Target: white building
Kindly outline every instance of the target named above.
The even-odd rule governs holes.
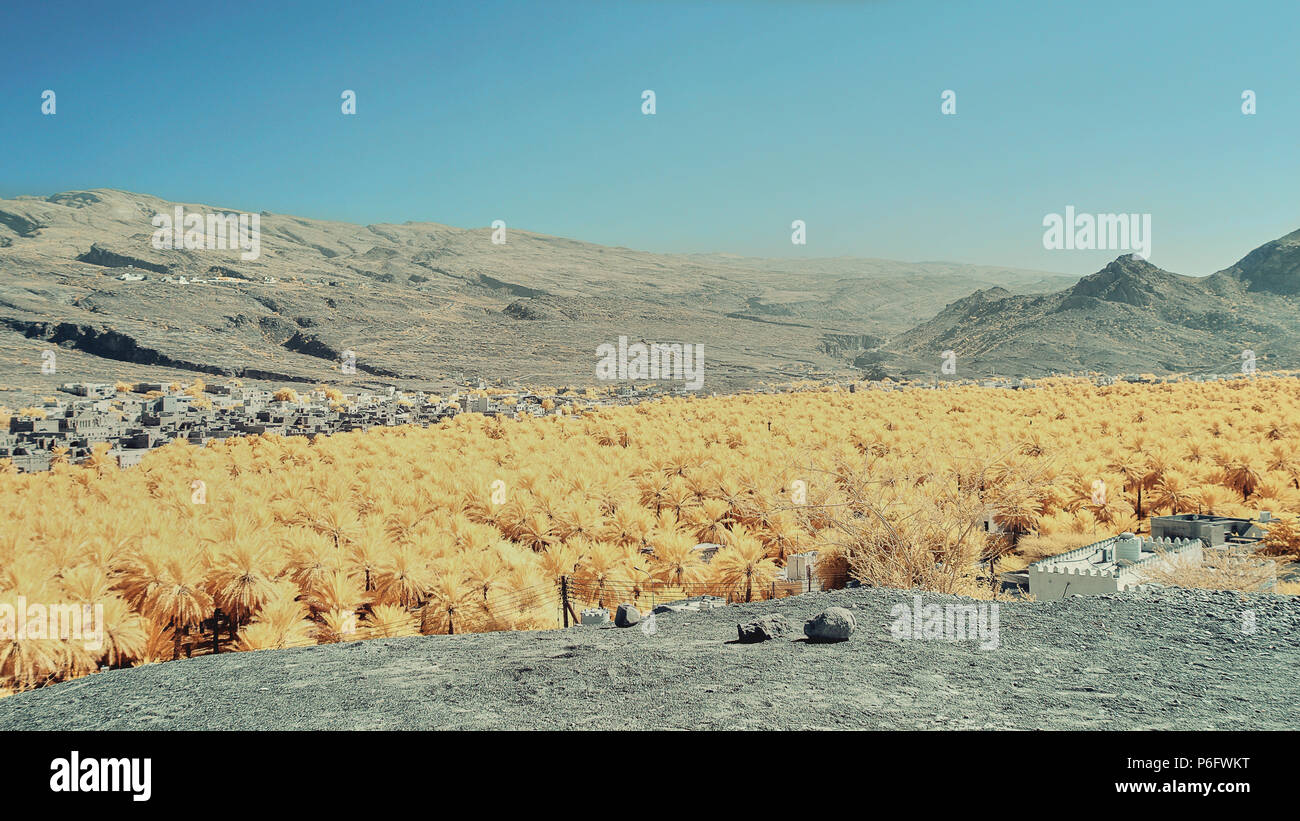
[[[1146,580],[1146,572],[1165,561],[1161,553],[1198,562],[1202,561],[1204,545],[1199,539],[1146,539],[1126,532],[1117,536],[1036,562],[1027,568],[1029,592],[1037,601],[1057,601],[1069,595],[1092,595],[1121,592],[1141,587]]]

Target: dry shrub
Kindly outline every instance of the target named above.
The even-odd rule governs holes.
[[[1047,535],[1038,534],[1022,537],[1015,552],[1004,557],[1002,561],[1004,569],[1010,571],[1021,570],[1033,563],[1101,540],[1096,535],[1070,532],[1060,532]]]
[[[1203,550],[1203,558],[1200,562],[1186,555],[1157,551],[1157,560],[1142,573],[1144,581],[1175,587],[1252,592],[1272,592],[1275,588],[1279,563],[1274,559],[1260,556],[1248,548],[1211,548]]]
[[[997,560],[1015,548],[1026,512],[1037,505],[1044,486],[1044,463],[1036,458],[1004,456],[975,458],[957,463],[920,458],[921,470],[889,470],[870,460],[861,467],[840,463],[832,471],[842,502],[820,505],[823,520],[818,542],[860,581],[872,586],[920,589],[952,594],[987,595],[990,587],[996,587]],[[1003,537],[990,537],[983,526],[990,517],[1015,530]],[[987,564],[992,585],[979,583],[980,564]]]
[[[1271,556],[1283,557],[1291,561],[1300,561],[1300,523],[1292,517],[1275,519],[1267,524],[1266,535],[1263,542],[1263,548],[1261,552]]]

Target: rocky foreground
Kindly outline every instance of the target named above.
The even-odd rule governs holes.
[[[279,651],[222,654],[105,673],[0,700],[0,730],[399,729],[1291,729],[1300,726],[1300,598],[1179,590],[999,605],[997,649],[981,649],[990,641],[897,638],[891,632],[899,604],[915,604],[909,591],[859,589],[655,617],[654,628],[576,627],[565,630],[388,639]],[[857,627],[845,642],[825,644],[804,641],[802,623],[833,605],[851,610]],[[781,614],[796,626],[793,634],[755,644],[737,643],[737,624]],[[921,602],[943,606],[970,601],[927,593]]]

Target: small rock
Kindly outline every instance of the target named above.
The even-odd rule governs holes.
[[[794,631],[793,626],[785,617],[778,615],[767,615],[745,624],[738,624],[738,641],[743,644],[756,643],[780,637]]]
[[[621,628],[630,627],[635,625],[640,621],[641,617],[639,611],[634,605],[625,603],[618,606],[615,617],[615,625]]]
[[[843,641],[849,638],[856,626],[856,621],[851,611],[840,607],[831,607],[812,619],[805,622],[804,632],[810,642],[822,643]]]

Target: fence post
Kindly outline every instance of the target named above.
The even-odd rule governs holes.
[[[569,608],[568,593],[567,576],[560,576],[560,583],[562,602],[562,609],[563,625],[565,628],[569,627]]]
[[[212,626],[213,632],[212,644],[213,650],[213,654],[219,654],[219,640],[220,618],[222,613],[220,608],[215,608],[214,613]]]

